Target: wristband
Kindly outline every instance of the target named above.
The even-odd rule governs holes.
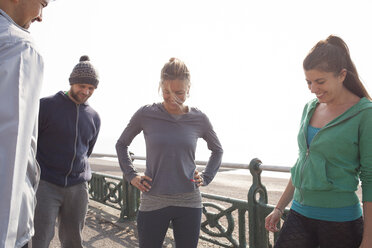
[[[277,207],[274,208],[277,209],[283,216],[284,212],[284,211]]]

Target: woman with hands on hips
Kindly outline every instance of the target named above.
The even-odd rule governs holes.
[[[308,87],[311,92],[317,97],[305,105],[302,117],[298,136],[299,156],[295,165],[291,170],[291,178],[284,192],[272,213],[267,216],[265,222],[266,229],[273,232],[278,231],[276,226],[285,208],[293,198],[291,209],[280,232],[275,248],[283,247],[288,248],[294,247],[349,248],[357,247],[372,248],[372,104],[368,93],[360,80],[356,69],[350,57],[349,50],[345,43],[341,38],[331,35],[326,40],[320,41],[314,46],[303,62],[303,66]],[[362,191],[363,211],[358,197],[356,193],[360,179],[362,183]]]
[[[189,94],[190,86],[190,73],[183,61],[172,57],[164,66],[161,72],[161,78],[159,86],[163,98],[163,102],[141,107],[133,116],[117,142],[116,147],[119,163],[127,181],[136,187],[142,192],[137,220],[139,243],[140,248],[161,248],[170,222],[173,226],[174,236],[177,248],[190,248],[197,247],[200,229],[202,209],[202,202],[199,187],[208,185],[216,174],[221,164],[223,151],[220,143],[207,116],[196,108],[190,107],[184,104]],[[140,175],[134,167],[128,153],[128,147],[132,141],[142,130],[146,145],[146,167],[144,175]],[[212,151],[209,160],[203,172],[199,175],[195,163],[195,152],[198,138],[203,138],[207,143],[208,149]]]

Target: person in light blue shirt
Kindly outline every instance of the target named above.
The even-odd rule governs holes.
[[[41,55],[37,49],[28,30],[31,24],[36,21],[41,23],[43,8],[48,5],[49,0],[0,0],[0,7],[0,248],[8,247],[15,248],[26,246],[34,233],[33,220],[35,204],[35,193],[39,180],[39,167],[36,161],[37,119],[40,93],[42,84],[44,63]]]

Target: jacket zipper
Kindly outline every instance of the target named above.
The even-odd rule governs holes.
[[[307,148],[306,155],[305,159],[304,164],[301,169],[300,181],[301,179],[299,190],[301,198],[300,203],[303,204],[303,194],[302,190],[303,176],[304,173],[303,172],[306,166],[310,151],[310,146],[313,141],[320,131],[337,125],[355,116],[360,112],[358,111],[357,113],[341,121],[328,126],[327,125],[320,129],[315,135],[310,143],[311,144],[307,144]],[[304,138],[306,142],[306,137],[305,130],[303,130]],[[309,124],[308,122],[308,124],[307,127]]]
[[[310,150],[309,152],[310,143],[309,146],[307,143],[307,147],[305,160],[303,165],[301,169],[300,179],[301,181],[300,180],[300,185],[299,190],[301,198],[300,201],[301,205],[303,202],[303,195],[302,191],[303,175],[304,173],[303,172],[305,167],[306,167],[309,154]],[[305,140],[306,140],[306,136],[305,132],[303,132]],[[314,137],[315,139],[315,136]]]
[[[70,165],[70,169],[68,173],[66,174],[65,179],[65,188],[67,185],[68,176],[71,174],[73,167],[73,166],[76,156],[76,149],[78,133],[78,129],[79,113],[79,106],[81,105],[76,104],[77,113],[76,116],[75,133],[74,148],[74,152],[72,160]]]

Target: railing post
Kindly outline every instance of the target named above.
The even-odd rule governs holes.
[[[270,247],[268,232],[265,228],[264,218],[265,216],[265,209],[259,205],[268,204],[268,199],[267,192],[265,186],[261,182],[261,174],[262,170],[258,167],[263,163],[258,159],[256,158],[251,160],[249,167],[252,177],[252,185],[249,190],[248,195],[248,213],[249,229],[249,247],[256,248],[266,248]]]
[[[124,202],[120,217],[120,221],[124,220],[125,216],[130,220],[134,220],[136,217],[140,202],[140,192],[137,188],[133,186],[126,180],[124,176],[123,177],[123,184],[122,182],[123,188],[123,200]],[[131,152],[129,152],[130,155],[133,163],[134,160],[133,157],[135,155]]]
[[[103,201],[105,194],[104,190],[105,180],[103,176],[99,175],[97,175],[93,173],[92,176],[91,180],[89,182],[89,194],[91,194],[92,199],[99,202],[104,203]]]
[[[124,220],[125,216],[130,220],[134,220],[136,217],[137,212],[139,207],[140,197],[140,192],[137,188],[133,186],[123,177],[123,202],[124,200],[123,208],[121,212],[120,219],[121,221]]]

